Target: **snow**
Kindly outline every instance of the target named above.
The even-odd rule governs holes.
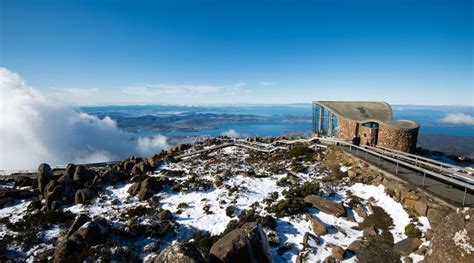
[[[402,205],[396,201],[384,192],[384,186],[382,185],[376,186],[372,185],[368,185],[357,183],[349,187],[349,189],[352,193],[352,194],[361,198],[367,200],[371,197],[375,198],[375,202],[372,204],[381,207],[389,214],[393,221],[394,227],[390,231],[394,238],[394,242],[401,241],[407,237],[404,233],[404,229],[406,225],[410,223],[410,219],[408,213],[404,210]]]
[[[28,211],[27,210],[28,206],[31,202],[32,201],[18,200],[14,205],[5,207],[1,209],[0,210],[0,218],[3,218],[8,217],[11,224],[17,222],[22,219],[24,215],[26,215]]]

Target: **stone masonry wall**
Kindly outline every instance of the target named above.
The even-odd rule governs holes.
[[[361,145],[366,145],[375,146],[377,142],[377,129],[368,128],[363,126],[364,125],[360,125],[359,128],[359,135],[361,138]]]
[[[357,123],[341,117],[339,117],[338,120],[338,124],[336,137],[340,139],[347,140],[352,140],[355,135],[356,127]]]
[[[382,124],[380,124],[378,139],[377,145],[383,147],[411,153],[415,152],[416,148],[418,134],[419,128],[408,130],[397,130]]]

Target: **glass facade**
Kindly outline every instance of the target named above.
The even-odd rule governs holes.
[[[338,123],[337,116],[328,110],[321,106],[315,103],[313,103],[313,132],[315,133],[319,133],[320,135],[329,136],[335,136],[337,131],[337,125]]]

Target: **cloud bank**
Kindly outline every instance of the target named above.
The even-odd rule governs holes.
[[[147,156],[168,147],[166,137],[162,136],[157,136],[150,138],[133,138],[132,134],[125,132],[117,127],[116,122],[108,117],[102,119],[77,111],[74,107],[47,97],[37,90],[27,85],[19,75],[5,68],[0,68],[0,169],[6,170],[23,169],[36,169],[40,163],[46,162],[52,165],[71,163],[85,163],[118,160],[128,156],[136,155]]]
[[[461,113],[452,113],[450,114],[449,114],[445,117],[441,119],[441,122],[449,124],[462,125],[474,125],[474,117],[467,114]]]

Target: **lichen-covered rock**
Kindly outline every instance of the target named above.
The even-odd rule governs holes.
[[[334,259],[339,260],[339,261],[344,260],[344,252],[345,252],[343,248],[339,246],[334,246],[331,250],[331,255]]]
[[[272,262],[272,258],[269,251],[269,246],[267,238],[260,225],[254,222],[246,223],[240,228],[233,230],[221,238],[212,246],[210,251],[211,257],[211,261],[216,262],[236,262],[261,263]]]
[[[427,255],[425,258],[425,262],[474,262],[474,224],[473,220],[474,214],[474,209],[470,208],[451,213],[447,216],[435,227],[432,239],[431,240],[431,246],[428,250]]]
[[[393,249],[398,253],[403,256],[407,256],[413,252],[418,249],[418,248],[422,243],[422,241],[418,238],[413,237],[409,237],[398,242],[393,245]]]
[[[52,178],[52,172],[51,168],[48,164],[44,163],[41,163],[38,169],[38,188],[41,194],[42,192],[43,194],[44,189],[49,182]]]
[[[146,262],[151,263],[205,263],[206,261],[204,258],[203,254],[194,243],[185,242],[187,243],[179,243],[169,246],[164,249],[156,256],[152,259]]]
[[[335,216],[342,216],[346,214],[344,206],[340,203],[337,203],[320,197],[315,195],[309,195],[304,198],[304,202],[311,204],[312,206],[325,213],[331,214]]]
[[[96,193],[94,191],[87,189],[79,189],[81,190],[77,190],[75,196],[75,204],[80,204],[85,202],[91,199],[96,196]]]
[[[324,223],[316,217],[312,215],[307,213],[308,214],[305,214],[307,220],[310,222],[314,233],[319,236],[326,235],[328,232],[326,227]]]
[[[66,235],[66,238],[68,238],[73,234],[83,225],[87,222],[90,221],[90,217],[84,214],[80,214],[79,217],[78,215],[69,229]]]

